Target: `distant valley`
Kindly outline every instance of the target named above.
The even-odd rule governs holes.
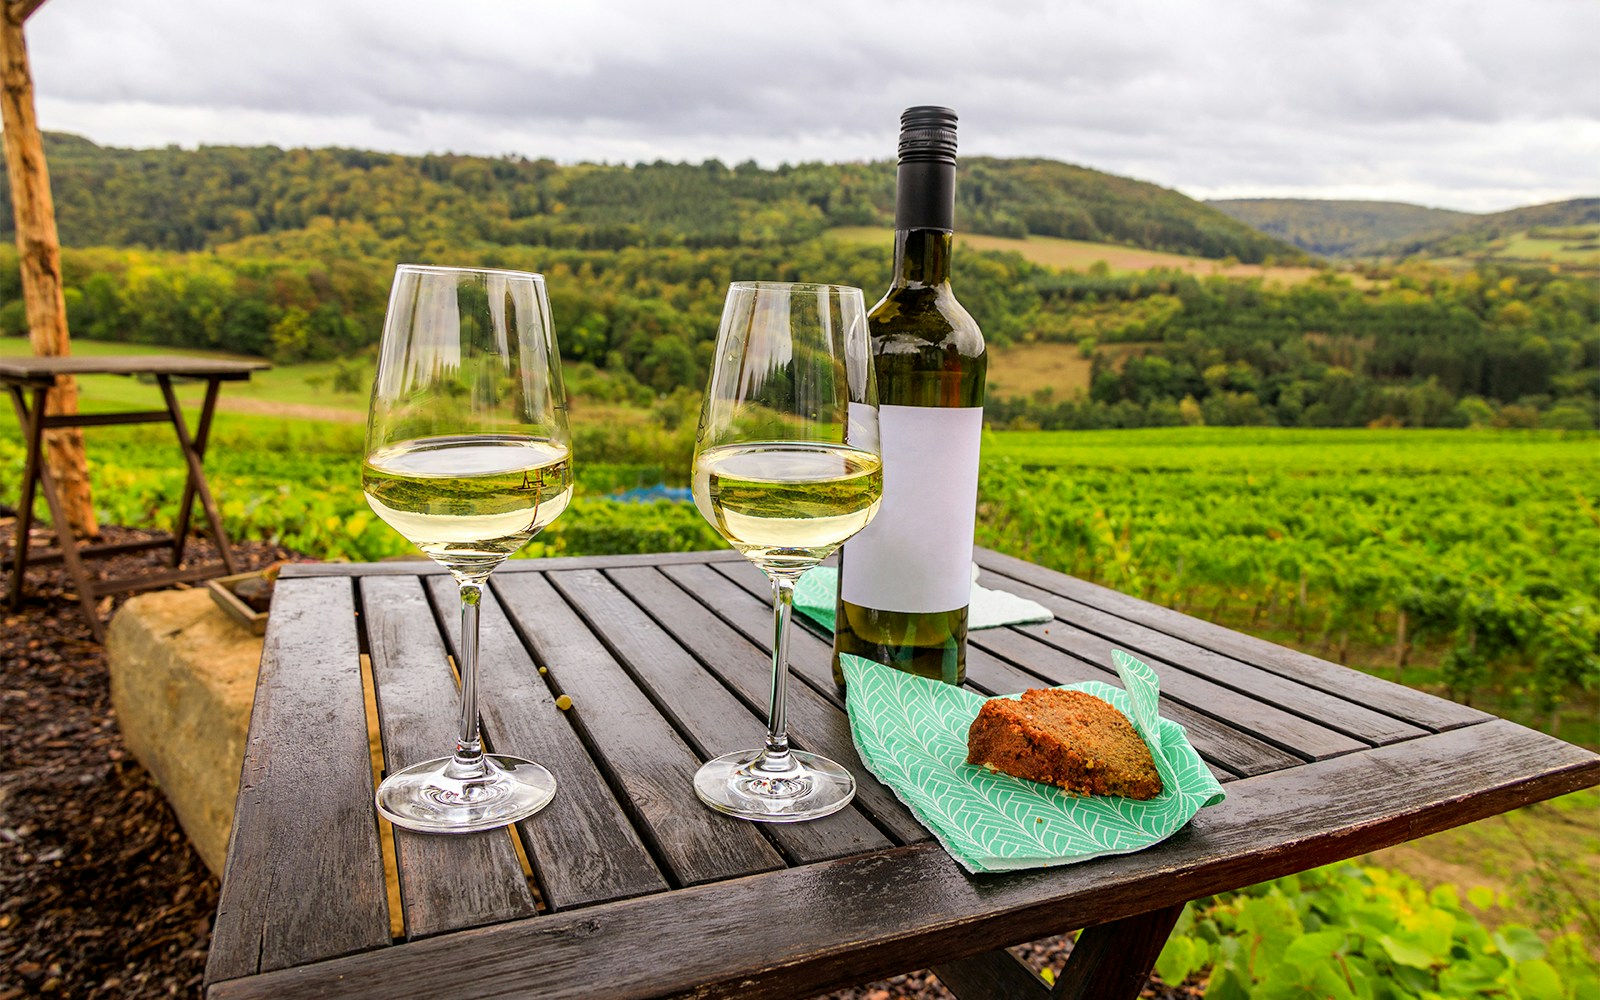
[[[1600,198],[1583,198],[1492,213],[1476,214],[1395,202],[1298,199],[1235,199],[1206,201],[1211,207],[1312,254],[1331,259],[1385,259],[1418,257],[1465,264],[1492,262],[1554,266],[1565,269],[1600,270]]]

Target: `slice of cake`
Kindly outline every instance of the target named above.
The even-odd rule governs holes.
[[[1160,795],[1163,786],[1150,752],[1125,716],[1108,702],[1080,691],[1053,689],[1029,689],[1019,699],[993,698],[984,703],[968,734],[968,761],[1018,777],[1056,785],[1072,793],[1121,796],[1144,800]]]

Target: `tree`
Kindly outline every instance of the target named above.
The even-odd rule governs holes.
[[[34,107],[32,82],[22,25],[45,0],[6,0],[0,15],[0,116],[3,120],[3,138],[15,219],[25,305],[33,351],[42,357],[70,354],[59,242],[45,156]],[[57,428],[47,431],[47,460],[59,486],[69,525],[54,525],[58,536],[68,529],[86,537],[99,534],[93,509],[81,428]],[[61,375],[47,397],[46,414],[77,414],[76,380]]]

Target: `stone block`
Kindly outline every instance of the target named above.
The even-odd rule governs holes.
[[[126,746],[157,781],[198,853],[215,874],[223,871],[263,640],[222,613],[204,589],[155,591],[130,598],[114,617],[106,639],[113,705]]]

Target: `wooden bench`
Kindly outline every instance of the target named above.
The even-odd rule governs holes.
[[[375,817],[362,685],[374,685],[388,769],[439,755],[453,745],[455,684],[447,659],[458,627],[454,583],[429,563],[290,567],[275,593],[207,976],[210,1000],[315,997],[799,997],[928,966],[960,997],[1052,995],[1046,985],[999,948],[1084,927],[1053,996],[1103,1000],[1135,997],[1185,901],[1338,861],[1600,782],[1600,756],[1494,717],[989,551],[977,554],[986,584],[1040,601],[1057,615],[1050,624],[974,632],[968,684],[986,694],[1113,676],[1110,648],[1133,650],[1161,674],[1163,714],[1181,723],[1229,795],[1165,842],[1141,852],[1018,874],[974,876],[963,872],[888,790],[861,768],[832,678],[827,638],[800,627],[793,638],[789,725],[795,743],[846,763],[861,785],[853,807],[820,822],[758,826],[715,814],[696,799],[689,778],[703,758],[760,741],[768,692],[770,619],[766,581],[734,552],[516,561],[496,572],[483,614],[482,719],[491,746],[545,762],[560,783],[554,803],[513,830],[452,838],[392,832]],[[405,932],[392,938],[379,837],[394,836]]]

